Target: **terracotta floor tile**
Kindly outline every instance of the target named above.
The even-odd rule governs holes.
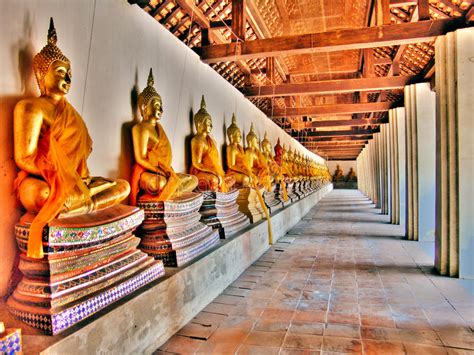
[[[356,339],[360,338],[360,328],[358,325],[338,324],[329,323],[325,325],[324,333],[324,337],[328,336],[332,336],[350,338]]]
[[[167,352],[192,354],[196,352],[203,343],[206,341],[204,340],[193,339],[188,337],[183,336],[175,335],[163,346],[162,350]]]
[[[217,326],[216,325],[212,326],[205,326],[201,324],[193,323],[189,323],[186,325],[176,333],[177,335],[195,338],[196,339],[200,339],[207,340],[217,328]]]
[[[399,329],[399,333],[401,338],[401,341],[405,343],[415,343],[442,346],[443,344],[435,331],[429,330],[404,329],[403,329]]]
[[[201,324],[206,326],[217,325],[218,325],[228,317],[227,315],[216,314],[212,313],[205,312],[201,312],[196,315],[191,322]]]
[[[445,346],[461,348],[472,350],[474,350],[474,333],[472,330],[464,328],[446,328],[444,329],[438,329],[437,333],[442,342]]]
[[[251,331],[247,338],[245,339],[244,344],[249,345],[253,345],[269,347],[280,347],[282,344],[285,337],[286,332],[278,332],[274,331],[274,332],[259,331],[253,330],[255,331]]]
[[[329,312],[327,315],[327,322],[330,323],[352,324],[356,325],[360,325],[360,318],[358,313],[339,313]]]
[[[253,329],[257,331],[276,332],[274,331],[281,332],[281,331],[285,332],[289,329],[290,325],[290,321],[285,321],[270,319],[265,319],[261,318],[255,325]]]
[[[381,341],[369,340],[363,340],[363,346],[364,354],[369,355],[401,355],[405,354],[405,348],[402,343],[392,342]]]
[[[322,335],[323,335],[325,324],[322,323],[306,322],[297,321],[293,320],[289,329],[289,333],[301,334]]]
[[[289,321],[293,318],[295,311],[291,310],[282,309],[266,308],[261,315],[262,318],[269,319],[277,319],[283,321]]]
[[[323,337],[322,336],[302,334],[295,334],[289,333],[286,337],[282,348],[292,349],[294,348],[297,349],[321,350],[322,342]]]
[[[393,318],[395,321],[397,328],[406,329],[425,329],[432,330],[431,324],[429,322],[426,318],[422,318],[400,317],[396,317],[394,316]]]
[[[215,298],[213,302],[213,303],[217,303],[231,305],[236,305],[242,302],[244,298],[244,297],[237,296],[223,295],[221,293],[221,295]]]
[[[314,322],[325,323],[327,319],[327,312],[325,311],[301,311],[297,310],[294,314],[294,316],[293,320],[298,321]]]
[[[260,317],[260,316],[263,312],[265,308],[252,306],[252,305],[243,304],[241,305],[236,306],[230,311],[228,312],[229,316],[249,317],[253,317],[255,318]]]
[[[256,318],[246,317],[230,316],[219,325],[219,329],[230,328],[237,328],[241,329],[248,330],[250,331],[253,327],[257,320]]]
[[[358,304],[354,303],[336,302],[332,302],[332,300],[329,304],[329,310],[330,312],[341,313],[357,313],[359,312],[359,308]]]
[[[217,355],[230,354],[234,354],[241,345],[239,344],[241,343],[219,343],[205,342],[205,343],[201,345],[197,351],[197,354],[206,354]]]
[[[444,355],[448,354],[448,352],[446,348],[442,347],[418,344],[409,343],[405,343],[404,345],[406,350],[406,354],[409,355]]]
[[[275,355],[279,354],[280,348],[278,347],[256,346],[254,345],[242,345],[239,349],[237,353],[237,354],[242,355]]]
[[[358,354],[362,354],[362,342],[358,339],[354,339],[328,336],[328,337],[324,336],[323,341],[322,352],[334,352],[345,353]]]
[[[361,314],[361,322],[362,326],[377,327],[390,327],[395,328],[396,326],[395,322],[392,318],[391,316],[369,315],[367,315]]]
[[[232,328],[224,328],[222,329],[218,328],[207,341],[217,343],[235,343],[239,344],[243,342],[249,333],[249,331],[244,329]]]
[[[320,311],[327,311],[328,307],[328,301],[323,300],[321,301],[302,301],[304,300],[300,301],[297,307],[298,310]]]
[[[290,349],[284,348],[280,350],[280,355],[316,355],[320,354],[320,351],[311,350],[307,349]]]
[[[371,327],[367,327],[361,326],[361,335],[362,339],[374,340],[386,342],[400,342],[401,338],[398,329],[394,328]]]

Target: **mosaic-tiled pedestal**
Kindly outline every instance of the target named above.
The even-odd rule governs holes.
[[[181,266],[195,258],[207,250],[215,246],[219,241],[219,233],[200,221],[201,217],[199,211],[203,202],[203,197],[201,193],[188,193],[168,201],[155,201],[145,198],[140,198],[137,205],[145,210],[145,220],[137,233],[141,238],[140,249],[157,259],[163,260],[164,265],[174,267]]]
[[[208,191],[202,192],[204,200],[200,210],[201,218],[202,222],[219,231],[220,237],[224,239],[238,232],[250,224],[249,218],[246,215],[239,211],[239,206],[236,202],[240,191],[235,189],[227,193]]]
[[[283,203],[279,196],[275,191],[276,190],[276,186],[274,183],[271,188],[271,191],[266,191],[266,189],[263,193],[263,198],[270,214],[274,213],[282,208],[283,208]]]
[[[22,353],[21,330],[22,329],[9,329],[7,328],[4,334],[0,336],[0,354],[12,355],[15,354]]]
[[[240,188],[237,200],[239,210],[243,213],[249,218],[251,223],[253,224],[266,217],[263,208],[260,203],[256,189],[250,188]],[[264,190],[262,187],[258,193],[262,194]]]
[[[45,255],[44,259],[30,259],[26,255],[29,226],[33,216],[25,214],[15,228],[16,238],[21,253],[19,267],[24,276],[8,301],[9,310],[21,320],[50,334],[57,334],[65,330],[164,275],[164,268],[162,262],[157,262],[137,248],[140,240],[132,234],[144,219],[144,213],[139,208],[122,205],[118,205],[88,215],[54,220],[43,229],[43,247]]]
[[[302,180],[298,180],[297,182],[296,180],[293,186],[293,191],[292,191],[294,195],[296,195],[298,200],[303,199],[305,195],[302,189],[302,185],[303,181]]]
[[[298,195],[295,192],[295,186],[296,182],[292,180],[290,180],[287,184],[286,189],[287,187],[287,194],[289,199],[288,203],[292,203],[297,201],[300,199]]]

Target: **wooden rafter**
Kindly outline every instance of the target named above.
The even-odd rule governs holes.
[[[313,137],[329,137],[352,136],[361,136],[370,135],[374,133],[378,133],[379,129],[377,128],[375,129],[358,129],[342,131],[319,131],[313,132],[315,131],[309,131],[305,133],[305,137],[301,139],[303,140],[312,140]]]
[[[284,117],[319,116],[349,114],[371,112],[386,112],[394,105],[390,102],[379,102],[377,103],[367,103],[345,104],[337,104],[313,106],[307,106],[283,109],[279,108],[275,108],[273,112],[273,118]]]
[[[352,126],[350,127],[370,126],[383,124],[389,122],[385,119],[381,118],[375,119],[362,119],[340,120],[333,120],[319,121],[305,122],[299,127],[304,128],[312,128],[331,127]]]
[[[367,135],[348,136],[332,137],[313,137],[309,139],[307,139],[307,142],[323,142],[344,141],[352,141],[371,140],[373,137],[372,133]]]
[[[416,77],[414,76],[398,76],[396,77],[386,77],[368,78],[322,81],[297,84],[288,84],[272,85],[246,88],[244,93],[248,97],[268,97],[281,96],[302,95],[325,94],[335,94],[359,91],[374,91],[386,89],[402,89],[408,84],[412,83]]]
[[[432,21],[422,21],[411,23],[378,26],[367,28],[344,30],[340,30],[318,33],[278,37],[248,41],[241,43],[231,43],[194,48],[204,62],[209,63],[257,58],[273,56],[328,52],[345,50],[371,48],[383,46],[389,46],[430,41],[437,37],[455,29],[464,26],[463,22],[458,19],[443,19]]]

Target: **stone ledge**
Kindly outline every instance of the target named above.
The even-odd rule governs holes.
[[[47,336],[26,330],[23,340],[25,353],[60,354],[122,353],[151,353],[155,350],[186,324],[226,288],[250,265],[269,249],[267,230],[267,220],[252,225],[236,235],[224,240],[217,246],[185,266],[178,268],[166,268],[166,276],[151,284],[132,296],[123,300],[114,306],[99,313],[87,322],[58,336]],[[271,218],[275,242],[303,218],[318,201],[332,190],[332,183],[322,189],[287,207],[276,212]],[[24,324],[15,323],[24,328]]]

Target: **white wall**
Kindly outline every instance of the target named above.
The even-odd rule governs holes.
[[[346,177],[351,167],[357,174],[357,164],[356,160],[350,161],[334,161],[330,160],[332,161],[327,161],[327,163],[331,176],[333,176],[337,167],[338,164],[342,170],[344,174]]]
[[[137,6],[130,5],[124,0],[80,0],[46,0],[42,1],[4,0],[0,2],[0,65],[2,72],[0,79],[0,111],[1,133],[0,158],[1,188],[0,207],[3,212],[0,218],[0,295],[5,294],[16,249],[13,233],[13,227],[19,216],[19,209],[12,188],[16,170],[13,160],[12,137],[12,111],[16,102],[23,97],[39,95],[31,69],[31,59],[45,44],[50,16],[54,18],[58,36],[58,45],[72,63],[72,86],[68,99],[85,120],[94,143],[94,149],[89,160],[89,167],[92,174],[115,178],[120,177],[128,179],[132,163],[129,130],[137,118],[132,98],[145,87],[149,68],[153,67],[155,75],[155,85],[163,100],[164,112],[162,123],[173,146],[173,167],[180,172],[188,171],[189,154],[185,141],[189,140],[193,131],[192,114],[198,110],[202,93],[206,96],[208,110],[213,118],[214,136],[219,144],[223,145],[225,137],[224,126],[230,123],[232,112],[236,112],[239,125],[246,134],[252,121],[255,125],[256,131],[263,138],[264,131],[268,132],[269,138],[273,144],[278,140],[323,162],[321,158],[306,150],[271,121],[238,91],[207,65],[201,63],[199,57],[141,9]]]

